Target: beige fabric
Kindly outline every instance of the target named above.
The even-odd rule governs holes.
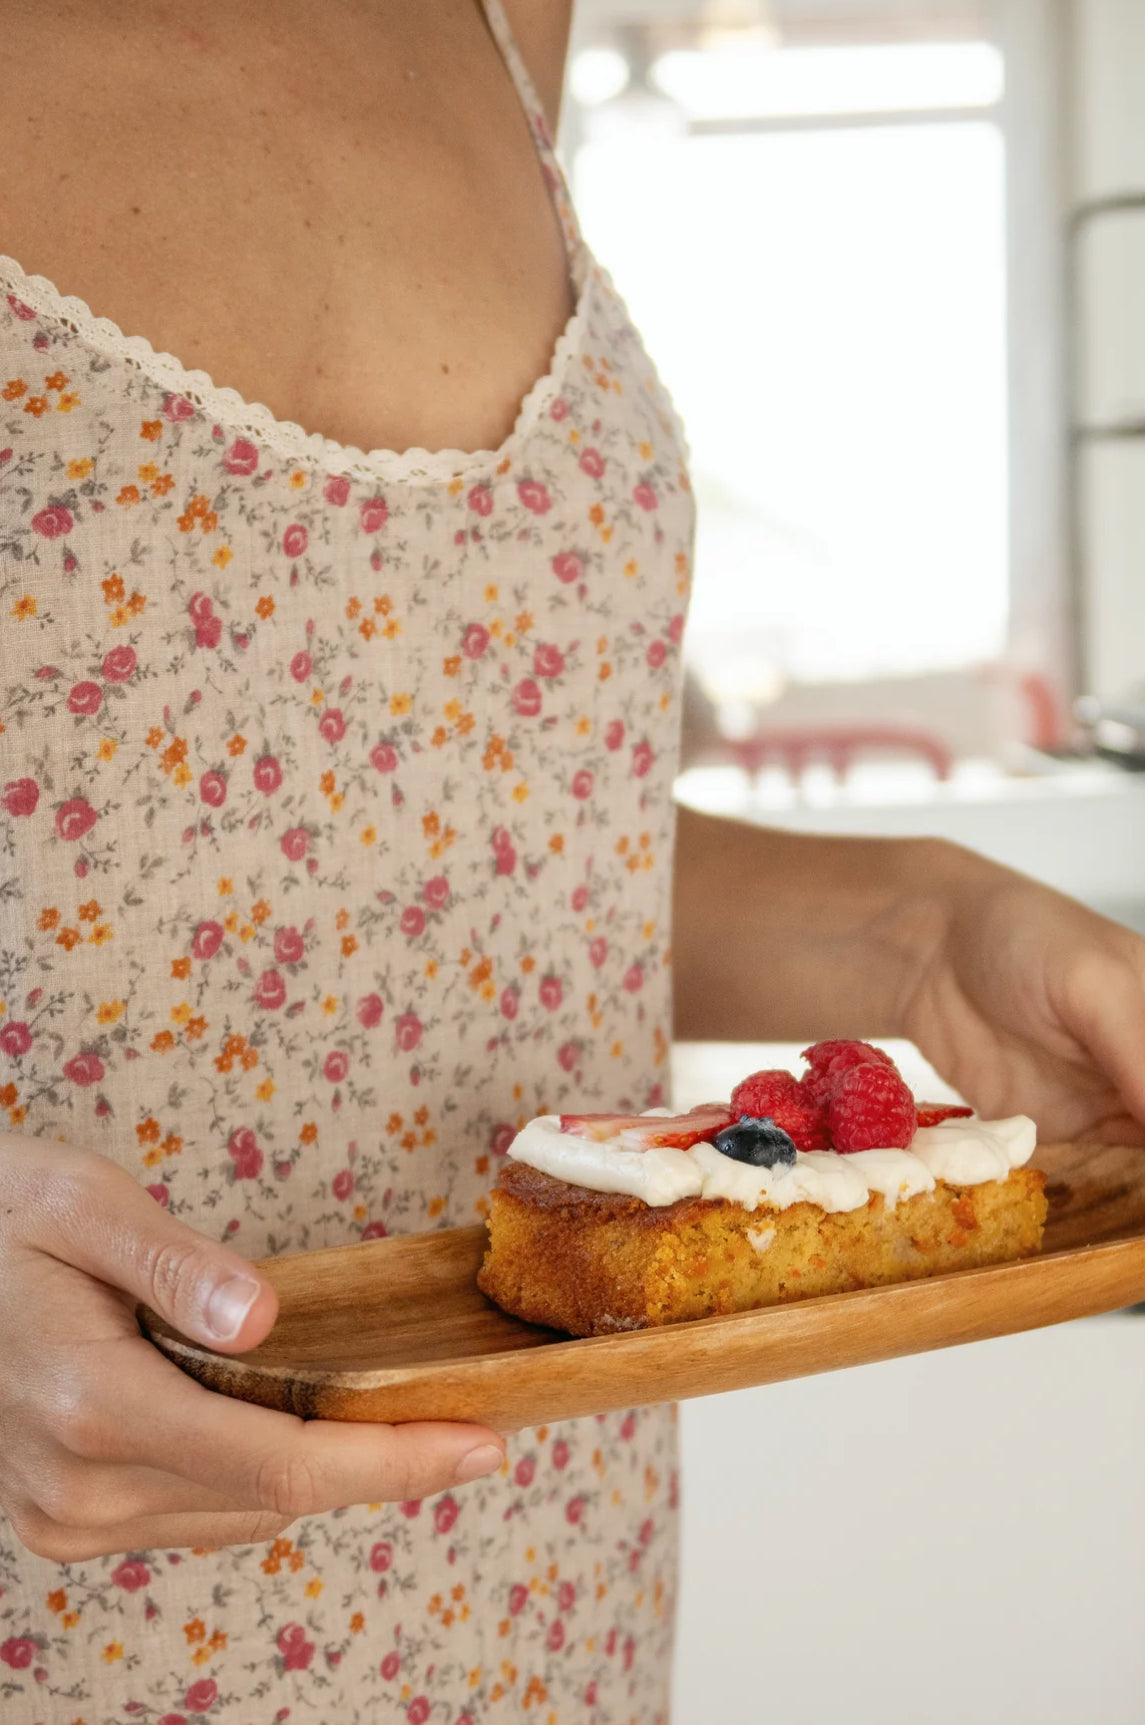
[[[352,451],[279,422],[0,260],[0,779],[0,1104],[11,1127],[88,1146],[122,1163],[176,1215],[253,1256],[476,1220],[513,1129],[532,1113],[566,1104],[640,1107],[664,1100],[669,1009],[668,924],[680,640],[693,513],[674,414],[615,292],[581,243],[538,108],[498,11],[490,8],[569,236],[577,310],[502,449],[471,455]],[[0,1521],[0,1714],[6,1725],[307,1721],[664,1720],[674,1569],[675,1456],[666,1409],[522,1434],[503,1476],[433,1501],[312,1518],[272,1545],[198,1555],[152,1552],[64,1567],[28,1557]]]

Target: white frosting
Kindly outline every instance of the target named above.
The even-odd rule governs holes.
[[[802,1200],[834,1213],[860,1209],[878,1191],[891,1209],[902,1199],[933,1190],[938,1179],[955,1186],[976,1185],[1003,1178],[1030,1159],[1036,1143],[1035,1123],[1024,1115],[996,1121],[956,1117],[917,1131],[909,1150],[886,1148],[853,1153],[798,1152],[794,1166],[756,1167],[733,1160],[703,1141],[687,1151],[666,1147],[637,1150],[626,1132],[607,1142],[598,1142],[560,1131],[560,1116],[548,1115],[529,1121],[510,1146],[508,1154],[555,1178],[593,1190],[634,1196],[657,1208],[691,1196],[732,1201],[752,1212],[762,1206],[782,1210]]]

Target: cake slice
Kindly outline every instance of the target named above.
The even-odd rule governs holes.
[[[543,1116],[528,1123],[511,1146],[490,1204],[488,1250],[478,1280],[483,1291],[506,1310],[529,1321],[585,1336],[676,1322],[1021,1258],[1039,1251],[1046,1212],[1043,1174],[1026,1166],[1036,1143],[1035,1123],[1023,1116],[988,1123],[965,1109],[915,1102],[887,1055],[864,1044],[829,1043],[808,1050],[810,1069],[802,1081],[787,1073],[756,1073],[737,1088],[729,1105],[712,1104],[688,1114]]]

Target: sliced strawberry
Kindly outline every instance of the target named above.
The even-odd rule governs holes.
[[[736,1118],[726,1104],[705,1104],[679,1116],[656,1116],[607,1114],[560,1115],[561,1132],[600,1142],[612,1141],[624,1133],[627,1147],[645,1149],[669,1147],[685,1150],[702,1141],[707,1140],[733,1122]]]
[[[934,1126],[949,1118],[965,1118],[973,1116],[973,1110],[968,1106],[918,1102],[916,1106],[916,1119],[917,1127],[921,1128]]]

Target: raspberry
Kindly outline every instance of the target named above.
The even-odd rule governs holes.
[[[916,1116],[913,1096],[897,1071],[883,1064],[865,1063],[845,1071],[836,1078],[827,1111],[828,1122],[833,1148],[841,1154],[876,1148],[908,1148],[916,1128]]]
[[[798,1080],[786,1069],[762,1070],[746,1078],[732,1093],[731,1106],[734,1117],[746,1115],[754,1119],[770,1118],[787,1134],[801,1151],[827,1149],[829,1145],[824,1111]]]
[[[865,1041],[836,1039],[817,1043],[803,1051],[803,1058],[808,1061],[810,1068],[802,1082],[812,1097],[818,1102],[824,1104],[828,1101],[836,1080],[845,1072],[861,1065],[872,1064],[883,1066],[897,1073],[894,1062],[885,1052]]]
[[[945,1119],[971,1117],[974,1111],[968,1106],[919,1102],[916,1106],[916,1123],[919,1128],[935,1126]]]

